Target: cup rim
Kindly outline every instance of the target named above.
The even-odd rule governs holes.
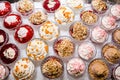
[[[61,77],[62,77],[62,76],[64,73],[64,64],[63,60],[56,56],[52,55],[53,56],[49,56],[44,59],[41,64],[41,72],[43,76],[49,79],[57,79]],[[45,63],[48,61],[49,61],[50,58],[54,58],[55,59],[62,65],[62,70],[63,68],[61,75],[59,75],[59,76],[55,78],[51,78],[44,75],[42,71],[42,67],[44,64]]]

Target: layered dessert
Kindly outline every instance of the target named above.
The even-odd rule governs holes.
[[[88,36],[89,35],[89,31],[87,27],[87,26],[84,25],[80,22],[77,22],[73,23],[70,27],[70,28],[69,32],[72,37],[77,40],[82,41],[80,40],[85,40]]]
[[[28,58],[23,58],[19,60],[18,60],[15,64],[13,68],[13,72],[12,70],[14,78],[16,80],[31,80],[34,75],[35,71],[35,67],[33,63],[32,64],[32,60],[31,62]]]
[[[18,11],[19,12],[23,15],[27,15],[33,12],[34,6],[33,2],[31,1],[33,0],[21,0],[17,2],[16,7]]]
[[[118,65],[118,66],[114,68],[113,73],[113,75],[116,80],[120,80],[120,65]]]
[[[69,24],[69,23],[73,22],[74,18],[74,16],[75,16],[73,11],[68,7],[64,6],[61,6],[55,13],[55,20],[58,24],[63,25]]]
[[[108,33],[106,31],[99,27],[96,27],[92,30],[91,35],[91,40],[96,43],[103,43],[107,40],[108,36]]]
[[[7,34],[4,30],[0,29],[0,46],[2,46],[8,42],[9,38],[8,33]]]
[[[72,59],[68,61],[67,66],[67,71],[71,76],[76,77],[80,76],[84,74],[86,68],[85,67],[85,63],[79,58],[72,58]]]
[[[39,30],[39,34],[42,39],[47,40],[51,40],[49,41],[56,39],[59,35],[59,29],[57,25],[50,21],[47,21],[41,25]]]
[[[80,17],[84,24],[91,25],[95,25],[93,24],[97,23],[98,19],[98,16],[91,10],[85,10],[87,11],[82,11],[80,15]]]
[[[31,26],[27,25],[27,24],[23,25],[22,25],[18,28],[17,29],[14,35],[14,39],[18,42],[21,43],[25,43],[31,40],[34,34],[34,32]]]
[[[77,11],[77,10],[81,10],[84,6],[84,0],[66,0],[66,4],[74,10]]]
[[[106,30],[111,30],[117,27],[117,25],[115,17],[108,15],[107,15],[103,17],[102,20],[102,26],[103,24],[102,28]]]
[[[44,59],[48,53],[48,45],[43,41],[39,39],[33,39],[33,40],[29,42],[26,49],[27,55],[29,58],[35,61],[39,61]]]
[[[10,73],[10,71],[8,67],[1,64],[0,65],[0,80],[6,80]]]
[[[64,71],[64,68],[62,60],[54,56],[50,56],[46,58],[45,58],[42,63],[41,68],[42,74],[46,77],[50,79],[53,79],[61,77]]]
[[[29,20],[32,24],[37,25],[39,25],[43,23],[47,20],[47,14],[41,10],[40,9],[36,9],[35,12],[34,12],[29,16]]]
[[[11,4],[7,1],[0,1],[0,17],[1,17],[8,15],[11,11]]]
[[[120,28],[116,29],[112,34],[112,37],[113,41],[119,45],[120,45]]]
[[[74,52],[74,47],[75,47],[73,42],[72,41],[69,37],[60,37],[57,39],[56,40],[54,43],[54,47],[53,45],[54,50],[57,54],[58,56],[63,57],[63,58],[72,56]]]
[[[106,80],[108,78],[109,72],[108,66],[106,64],[103,60],[99,59],[97,59],[93,60],[89,65],[88,68],[88,72],[90,76],[93,80]]]
[[[117,18],[118,19],[120,19],[120,4],[115,4],[117,5],[113,5],[111,8],[111,14]]]
[[[105,59],[110,63],[114,64],[119,62],[120,58],[120,49],[119,51],[118,47],[111,43],[107,44],[106,43],[102,49],[102,54]]]
[[[91,3],[94,10],[99,13],[102,13],[106,12],[107,8],[108,10],[107,3],[103,0],[92,0],[92,2]]]
[[[94,56],[95,58],[96,50],[96,49],[94,45],[90,42],[85,42],[81,44],[80,44],[78,48],[78,52],[79,56],[85,60],[89,60],[93,58]]]
[[[15,61],[17,58],[19,54],[19,50],[17,46],[14,44],[10,43],[5,45],[1,48],[1,50],[0,57],[2,61],[6,64],[9,64]]]
[[[44,0],[43,3],[43,7],[46,11],[52,13],[50,12],[55,12],[60,6],[61,5],[60,0]]]
[[[21,16],[17,14],[13,14],[15,13],[11,14],[8,14],[10,15],[6,16],[3,23],[4,23],[4,26],[5,28],[14,30],[15,29],[22,23]]]

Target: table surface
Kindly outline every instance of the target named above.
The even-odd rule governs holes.
[[[9,35],[10,38],[9,43],[13,43],[17,45],[19,47],[20,51],[20,55],[18,59],[16,60],[18,60],[23,57],[27,57],[25,49],[27,45],[27,42],[26,44],[22,44],[18,43],[15,41],[13,36],[14,32],[15,31],[10,31],[4,28],[3,25],[3,21],[4,20],[0,19],[0,28],[4,29]],[[86,65],[86,70],[85,74],[81,77],[79,78],[75,78],[77,79],[70,77],[67,73],[66,68],[66,64],[67,60],[64,60],[64,68],[65,68],[64,72],[63,77],[62,77],[58,79],[55,80],[89,80],[87,69],[87,65],[88,65],[90,61],[85,61]],[[35,62],[36,70],[36,74],[33,80],[50,80],[46,78],[42,75],[40,68],[40,62],[36,63]],[[69,33],[69,26],[60,26],[60,36],[70,36]],[[95,58],[101,58],[101,49],[103,45],[103,44],[99,45],[95,44],[96,48],[97,48],[97,52]],[[49,55],[55,55],[54,51],[53,50],[53,41],[48,43],[49,45]],[[15,63],[14,61],[13,63],[8,65],[11,69],[11,73],[7,80],[14,80],[12,73],[12,69]],[[38,29],[40,27],[32,26],[34,30],[35,33],[33,38],[39,38]],[[75,53],[73,56],[74,57],[78,57],[77,49],[79,44],[83,42],[78,42],[74,41],[76,45],[75,50],[76,48]],[[42,2],[34,2],[35,6],[35,8],[42,8]],[[53,21],[51,22],[55,22],[54,19],[53,13],[49,13],[48,20]],[[23,21],[23,24],[30,24],[28,20],[28,17],[24,17],[26,16],[22,17]],[[79,14],[79,13],[75,15],[75,21],[80,21]],[[13,3],[12,6],[13,12],[17,12],[15,7],[15,3]],[[104,43],[111,42],[111,33],[109,33],[109,37],[108,41]],[[61,4],[65,5],[65,0],[61,0]],[[87,40],[84,41],[90,41],[89,37]],[[88,4],[84,5],[87,6],[88,6]],[[110,12],[105,13],[107,14]],[[99,21],[99,23],[98,26],[100,23]],[[102,14],[101,16],[103,16]],[[91,28],[92,30],[92,27]]]

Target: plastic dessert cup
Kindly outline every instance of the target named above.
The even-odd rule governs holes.
[[[62,77],[62,75],[64,71],[64,65],[62,60],[54,56],[49,56],[45,58],[42,62],[41,67],[41,71],[44,77],[48,78],[49,79],[60,79],[58,78]]]

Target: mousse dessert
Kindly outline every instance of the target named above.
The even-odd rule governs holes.
[[[120,58],[120,52],[119,48],[115,45],[111,43],[107,43],[109,44],[105,44],[102,49],[102,54],[106,61],[107,61],[112,64],[115,64],[119,62]]]
[[[47,14],[40,9],[36,9],[29,17],[29,21],[34,25],[39,25],[43,23],[47,20]]]
[[[17,14],[11,13],[13,14],[8,14],[10,15],[6,16],[3,23],[5,28],[12,30],[16,29],[22,22],[21,16]]]
[[[19,55],[19,49],[18,48],[15,44],[9,43],[5,45],[1,48],[0,53],[1,51],[0,56],[1,60],[6,64],[8,64],[12,63],[16,60]]]
[[[17,11],[21,13],[21,14],[25,16],[31,14],[32,13],[34,8],[34,4],[32,0],[19,0],[16,5]]]
[[[93,60],[89,65],[88,68],[88,72],[90,76],[90,78],[92,78],[94,80],[106,80],[108,77],[110,71],[109,70],[108,66],[107,65],[103,60],[99,59],[97,59]]]
[[[7,34],[4,30],[0,29],[0,47],[4,45],[8,42],[9,38],[8,33]]]
[[[25,43],[31,40],[34,34],[34,32],[31,26],[27,25],[27,24],[23,25],[22,25],[18,28],[17,29],[15,32],[14,37],[15,40],[20,43]]]
[[[92,4],[93,9],[98,13],[105,13],[108,8],[107,3],[103,0],[92,0],[91,4]]]
[[[82,62],[84,61],[79,58],[73,58],[69,60],[67,64],[67,71],[70,75],[74,77],[78,77],[84,74],[86,67],[84,62]]]
[[[81,10],[84,6],[84,0],[66,0],[66,4],[74,10],[76,11]]]
[[[50,12],[55,12],[60,6],[61,5],[60,0],[44,0],[43,3],[43,7],[47,12],[52,13]]]
[[[39,61],[42,60],[47,56],[48,52],[48,48],[49,48],[47,44],[43,41],[37,38],[35,39],[34,39],[29,42],[28,43],[26,50],[27,56],[31,59],[35,61]]]
[[[116,18],[113,16],[107,15],[103,17],[102,20],[102,26],[103,24],[102,28],[106,30],[111,30],[116,28],[117,26]]]
[[[7,15],[11,12],[11,4],[7,1],[0,1],[0,17],[3,17]]]
[[[14,78],[16,80],[31,80],[33,77],[35,73],[35,67],[33,63],[32,64],[32,60],[31,62],[28,58],[23,58],[19,60],[15,63],[15,64],[13,68],[13,72],[12,70]]]
[[[108,33],[103,29],[99,27],[96,27],[92,30],[91,35],[91,40],[96,43],[103,43],[107,40],[108,36]]]
[[[76,40],[81,41],[87,39],[87,38],[89,34],[89,28],[88,30],[87,26],[83,25],[82,23],[77,21],[78,22],[74,22],[70,27],[69,32],[73,39],[74,38]]]
[[[93,24],[97,23],[98,19],[98,15],[95,14],[97,13],[95,13],[91,10],[84,10],[86,11],[82,11],[80,15],[80,17],[83,23],[89,25],[95,25]]]
[[[5,66],[1,64],[0,65],[0,80],[6,80],[8,77],[10,73],[9,67]]]
[[[54,23],[50,21],[48,21],[44,22],[40,27],[39,32],[40,37],[44,40],[51,41],[57,38],[58,38],[59,34],[59,30],[58,26]]]
[[[85,43],[81,43],[78,48],[78,53],[81,58],[85,60],[89,60],[93,58],[94,56],[95,58],[96,50],[96,49],[94,45],[90,42],[83,42]]]
[[[111,14],[117,18],[118,19],[120,19],[120,4],[116,4],[112,6],[111,9]]]
[[[42,63],[41,68],[42,74],[47,78],[52,79],[56,79],[62,76],[64,69],[63,61],[60,59],[54,56],[50,56],[46,58],[45,58]]]
[[[73,23],[74,17],[75,16],[73,11],[68,7],[64,6],[61,6],[56,12],[55,10],[55,14],[54,17],[55,15],[55,20],[59,25],[63,25],[70,24],[72,21]]]
[[[118,45],[120,45],[120,28],[117,28],[112,34],[112,40]]]
[[[115,79],[116,80],[120,80],[120,65],[118,65],[118,66],[114,68],[113,72],[113,76]]]
[[[73,55],[74,51],[75,47],[74,49],[75,46],[73,45],[75,45],[69,37],[58,37],[60,38],[56,39],[56,41],[55,41],[53,46],[55,53],[59,56],[63,58],[70,57]]]

